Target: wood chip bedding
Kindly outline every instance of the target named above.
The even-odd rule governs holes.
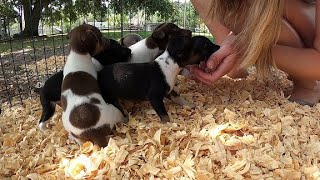
[[[169,101],[165,102],[172,121],[167,124],[161,124],[158,117],[148,102],[124,102],[126,108],[130,113],[130,120],[128,124],[121,124],[117,127],[106,148],[101,149],[87,142],[81,147],[67,139],[67,134],[63,127],[61,120],[61,109],[59,108],[49,124],[51,128],[43,132],[36,128],[41,112],[39,99],[25,99],[24,105],[8,108],[5,104],[0,119],[0,179],[202,179],[320,179],[320,103],[314,107],[304,106],[289,102],[284,96],[290,91],[291,84],[281,72],[276,72],[277,78],[263,82],[257,81],[254,75],[250,75],[246,80],[233,80],[225,77],[211,87],[187,79],[183,77],[179,77],[177,89],[187,100],[196,104],[197,109],[192,109],[174,104]]]

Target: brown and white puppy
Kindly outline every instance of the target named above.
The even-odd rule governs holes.
[[[69,133],[69,138],[76,140],[80,144],[85,141],[90,141],[102,147],[107,145],[108,141],[106,138],[110,133],[116,123],[126,121],[120,110],[114,106],[105,102],[101,95],[99,86],[97,80],[97,73],[91,60],[91,57],[103,50],[102,33],[95,27],[87,24],[83,24],[75,28],[69,33],[70,41],[70,52],[63,70],[63,79],[61,91],[61,103],[63,111],[62,118],[63,124],[65,128]]]
[[[184,36],[191,37],[192,33],[190,30],[180,28],[176,25],[173,23],[163,23],[159,25],[158,25],[155,29],[150,36],[136,43],[129,47],[131,50],[131,57],[129,61],[129,62],[134,63],[139,63],[152,62],[156,57],[162,53],[163,53],[167,46],[170,39],[176,37],[180,36]]]
[[[53,75],[45,81],[44,86],[40,88],[36,88],[35,90],[40,96],[40,100],[42,107],[42,113],[41,118],[39,121],[39,126],[40,130],[44,130],[48,127],[46,125],[49,119],[53,116],[55,112],[55,107],[57,103],[60,106],[61,87],[63,79],[63,71],[59,71],[59,72]],[[131,50],[128,48],[122,46],[116,41],[112,39],[103,38],[104,50],[101,52],[93,56],[91,59],[95,67],[95,71],[100,71],[104,66],[119,62],[127,62],[131,55]]]
[[[138,42],[143,39],[139,34],[133,33],[129,33],[127,34],[122,38],[120,40],[120,44],[125,47],[129,47],[134,44]]]

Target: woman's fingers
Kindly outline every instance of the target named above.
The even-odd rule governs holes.
[[[200,75],[197,74],[202,72],[202,70],[200,69],[195,68],[191,71],[193,71],[192,75],[192,79],[198,81],[202,81],[200,82],[207,84],[207,85],[211,85],[214,84],[210,81],[204,78]],[[198,72],[199,71],[201,72]]]
[[[203,82],[203,83],[211,85],[212,84],[219,80],[222,76],[226,75],[227,73],[231,71],[235,64],[236,59],[236,55],[235,54],[231,54],[231,55],[227,57],[219,64],[215,70],[210,72],[206,72],[199,68],[200,67],[194,66],[190,67],[190,72],[194,78],[195,78]]]
[[[234,53],[232,50],[231,46],[228,44],[226,45],[224,45],[220,47],[220,49],[213,53],[209,58],[207,62],[207,67],[212,70],[215,70],[222,61],[224,59],[230,55]]]
[[[190,70],[190,72],[194,77],[195,78],[204,83],[210,85],[212,84],[220,78],[215,76],[214,75],[213,77],[211,73],[208,73],[197,67],[192,67]]]

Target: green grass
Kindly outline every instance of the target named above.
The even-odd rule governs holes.
[[[121,32],[119,31],[102,31],[102,33],[105,37],[110,38],[116,40],[122,39],[121,38]],[[145,38],[151,34],[151,32],[141,31],[138,32],[132,31],[132,33],[134,33],[138,34],[144,38]],[[128,31],[126,31],[122,33],[124,34],[122,35],[125,35],[131,32]]]
[[[0,52],[2,53],[6,53],[20,51],[23,49],[30,49],[37,48],[35,49],[42,48],[49,48],[58,47],[64,44],[67,44],[68,40],[66,39],[66,35],[56,35],[58,36],[40,37],[35,38],[15,39],[9,40],[4,42],[0,42]]]
[[[59,35],[53,36],[21,39],[13,39],[9,41],[1,42],[0,43],[0,53],[8,53],[13,52],[29,49],[34,49],[32,48],[39,49],[44,48],[49,49],[53,49],[53,46],[57,48],[62,46],[68,44],[68,39],[66,38],[66,34],[63,34]],[[121,32],[119,31],[102,31],[103,35],[108,38],[114,39],[115,40],[119,40],[121,37]],[[144,38],[150,35],[151,33],[152,32],[141,31],[137,32],[131,31],[140,35]],[[193,33],[193,35],[202,35],[207,37],[212,41],[214,41],[214,38],[208,33]],[[125,31],[123,34],[124,35],[130,32],[129,31]]]

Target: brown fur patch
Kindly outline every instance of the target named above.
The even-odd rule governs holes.
[[[95,98],[91,98],[90,101],[90,103],[95,104],[100,104],[101,102],[99,99]]]
[[[70,48],[74,51],[79,54],[85,54],[89,53],[92,56],[102,51],[104,46],[105,41],[102,41],[102,35],[99,29],[91,25],[85,24],[83,24],[73,29],[67,34],[70,39]]]
[[[158,25],[152,33],[150,37],[147,38],[147,42],[146,43],[148,48],[153,49],[157,47],[159,47],[160,50],[165,50],[169,40],[170,39],[173,37],[182,36],[186,36],[190,37],[192,36],[192,32],[189,30],[180,28],[176,25],[172,23],[161,23],[163,24]],[[164,36],[161,35],[161,33],[164,33]]]
[[[62,107],[63,111],[66,111],[67,107],[67,100],[65,96],[61,96],[60,101],[61,101],[61,105],[60,106]]]
[[[100,117],[100,112],[99,108],[95,105],[87,103],[85,103],[76,107],[71,111],[69,119],[70,119],[70,123],[74,126],[82,129],[91,127],[95,125],[99,121]]]
[[[100,89],[97,81],[93,76],[88,73],[81,71],[76,72],[70,73],[66,75],[63,81],[62,88],[62,92],[66,90],[71,89],[72,92],[77,95],[89,95],[93,93],[99,93],[100,95]]]
[[[103,125],[103,126],[96,129],[93,129],[87,130],[80,134],[80,138],[84,140],[90,141],[94,143],[99,145],[100,147],[104,147],[108,145],[108,139],[105,137],[108,135],[112,132],[110,125]]]

